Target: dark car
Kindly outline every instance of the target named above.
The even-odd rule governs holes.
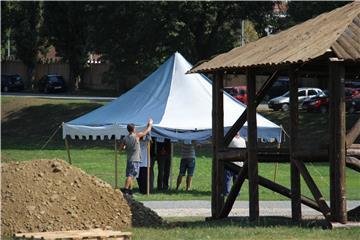
[[[329,104],[329,98],[328,93],[329,92],[325,91],[323,92],[325,93],[317,95],[311,98],[304,101],[302,105],[302,109],[306,110],[309,112],[315,112],[326,113],[328,112]],[[345,88],[345,95],[346,111],[350,113],[353,113],[360,110],[360,96],[359,92],[355,89],[349,88]]]
[[[5,92],[14,91],[19,91],[24,89],[24,83],[20,75],[17,74],[11,75],[2,74],[1,77],[1,91]]]
[[[40,92],[48,93],[51,92],[65,92],[67,88],[63,77],[60,75],[44,75],[38,82],[38,88]]]
[[[235,86],[233,87],[225,87],[224,90],[232,96],[241,102],[245,104],[247,104],[247,87],[245,86]]]
[[[360,91],[360,80],[357,80],[353,81],[346,81],[345,83],[345,87],[352,88],[357,90]]]
[[[279,77],[273,85],[268,91],[265,96],[264,99],[266,102],[269,101],[269,100],[282,95],[288,91],[289,91],[289,78],[285,77]]]

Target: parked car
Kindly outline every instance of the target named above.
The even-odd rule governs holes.
[[[67,88],[64,80],[62,76],[60,75],[44,75],[38,82],[38,88],[40,92],[48,93],[51,92],[62,92],[66,91]]]
[[[281,96],[272,99],[268,102],[268,106],[269,108],[274,110],[275,111],[279,110],[288,111],[289,109],[290,98],[290,94],[289,91],[287,92]],[[324,92],[320,89],[316,88],[299,88],[298,91],[298,96],[299,106],[301,106],[302,102],[309,98],[313,97]]]
[[[1,91],[4,92],[15,91],[19,91],[24,89],[24,83],[20,75],[16,74],[12,75],[2,74],[1,77]]]
[[[233,87],[225,87],[224,90],[232,96],[236,98],[236,99],[245,104],[247,104],[247,87],[245,86],[237,86]]]
[[[346,81],[345,83],[345,87],[352,88],[356,89],[356,90],[360,91],[360,80],[355,80],[357,81]]]
[[[269,101],[271,99],[282,95],[288,91],[289,91],[289,78],[287,77],[279,77],[270,89],[269,89],[264,98],[265,101]]]
[[[314,112],[327,113],[329,108],[329,96],[327,91],[323,91],[325,92],[322,94],[317,95],[308,99],[304,101],[302,105],[302,109],[306,110],[309,112]],[[359,110],[360,110],[360,96],[359,92],[355,89],[351,88],[345,88],[345,95],[346,111],[350,113],[353,113]]]

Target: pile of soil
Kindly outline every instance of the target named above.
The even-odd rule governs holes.
[[[88,175],[80,169],[72,166],[61,160],[34,160],[36,161],[6,163],[2,164],[1,189],[1,227],[3,235],[10,235],[17,232],[38,232],[45,231],[78,230],[93,228],[99,228],[118,230],[124,230],[132,226],[145,226],[160,225],[164,222],[155,212],[130,198],[125,198],[119,190],[115,190],[107,183],[93,176]]]

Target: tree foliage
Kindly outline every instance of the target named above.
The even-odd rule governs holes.
[[[317,16],[325,12],[327,12],[344,5],[350,3],[347,1],[290,1],[289,4],[288,13],[292,22],[292,24],[296,24],[300,23]]]
[[[88,13],[88,5],[84,2],[53,2],[44,2],[44,22],[43,29],[44,35],[46,35],[48,40],[48,44],[52,45],[55,47],[57,54],[69,63],[70,71],[69,79],[71,88],[75,88],[75,83],[79,83],[88,57],[88,35],[90,23]]]
[[[231,49],[239,44],[241,27],[241,19],[249,19],[255,23],[254,27],[258,30],[262,30],[267,18],[272,9],[272,2],[120,2],[92,3],[92,20],[93,26],[91,36],[91,40],[93,47],[112,63],[112,74],[119,76],[130,75],[136,72],[138,76],[146,75],[177,50],[193,63],[200,60]]]

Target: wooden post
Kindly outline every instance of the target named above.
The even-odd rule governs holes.
[[[170,168],[169,179],[170,177],[169,182],[169,190],[173,189],[172,188],[173,172],[172,168],[173,166],[173,157],[174,149],[174,145],[175,144],[171,143],[171,149],[170,164]]]
[[[329,144],[330,162],[330,204],[332,220],[342,223],[346,223],[347,221],[346,203],[345,180],[345,156],[346,152],[345,147],[345,133],[346,129],[345,114],[345,92],[344,87],[345,71],[343,61],[336,59],[330,59],[329,67],[330,91],[330,128],[330,140]]]
[[[66,136],[64,140],[65,142],[66,149],[67,151],[69,165],[70,163],[72,166],[72,162],[70,152],[69,144],[67,138],[69,137]]]
[[[150,153],[151,145],[150,147],[151,141],[151,140],[148,141],[147,150],[147,195],[150,195],[150,163],[151,165]]]
[[[256,76],[254,70],[248,69],[246,73],[247,77],[248,104],[247,106],[248,112],[247,110],[248,136],[248,143],[247,147],[248,151],[248,171],[249,193],[249,217],[250,221],[258,221],[259,217],[259,208],[258,175],[258,170],[257,147],[257,131],[256,108]]]
[[[291,165],[290,163],[291,173],[291,198],[292,216],[292,220],[298,222],[301,220],[301,194],[300,175],[299,171],[296,166],[294,161],[296,161],[295,156],[296,148],[298,144],[298,79],[297,74],[293,66],[290,66],[289,72],[290,104],[290,144],[289,148],[290,152],[290,159]]]
[[[217,72],[212,86],[213,101],[212,116],[212,128],[213,150],[212,173],[212,217],[217,219],[224,204],[224,197],[223,193],[224,185],[224,167],[223,163],[219,160],[218,155],[219,150],[224,148],[224,124],[223,101],[223,84],[224,72]]]
[[[115,137],[114,143],[115,159],[114,165],[115,171],[115,183],[114,185],[115,189],[118,188],[118,147],[116,138]]]
[[[225,136],[225,146],[228,146],[234,137],[245,123],[247,119],[247,109],[245,109],[242,114],[234,124],[228,131]],[[274,82],[278,79],[279,73],[278,71],[275,71],[272,75],[268,77],[264,84],[261,88],[256,95],[256,106],[258,106],[265,96],[268,90],[273,86]]]

